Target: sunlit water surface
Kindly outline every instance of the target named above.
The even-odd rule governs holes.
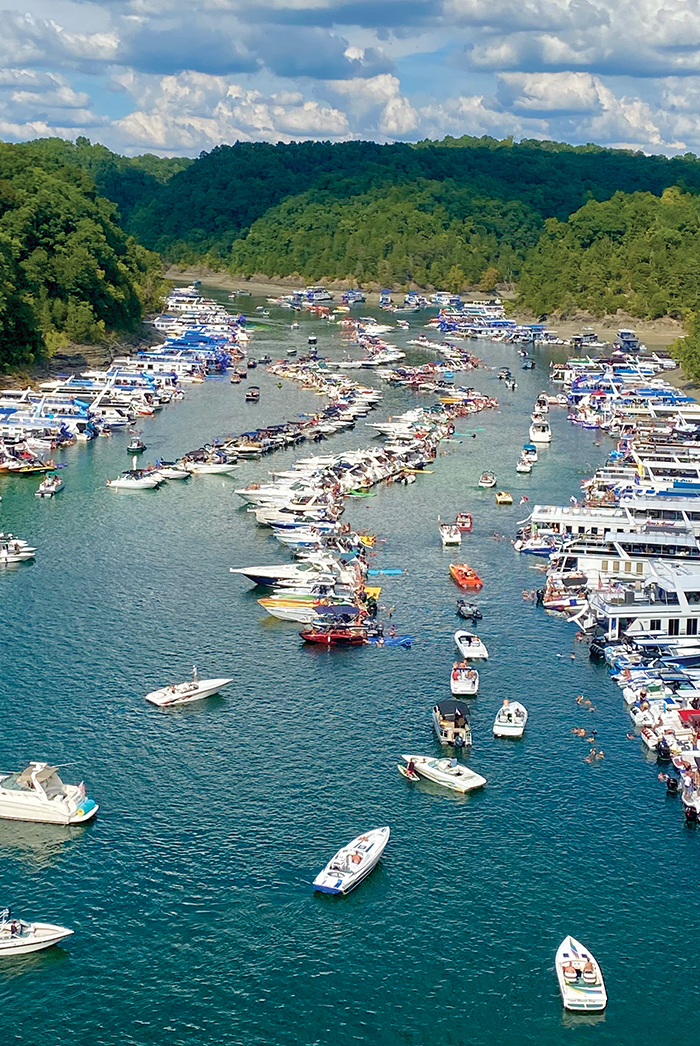
[[[345,519],[379,535],[375,565],[404,568],[402,577],[385,578],[382,599],[399,631],[416,637],[412,649],[316,650],[301,644],[297,626],[268,619],[231,566],[284,561],[286,555],[266,530],[257,528],[233,489],[292,462],[302,449],[243,464],[232,478],[207,476],[144,493],[115,493],[104,484],[128,464],[123,434],[64,452],[66,489],[52,501],[33,498],[38,480],[1,478],[1,525],[37,545],[37,563],[1,574],[3,769],[16,769],[32,757],[64,764],[66,780],[84,780],[101,807],[95,824],[74,830],[0,822],[0,900],[18,913],[71,926],[77,931],[67,946],[0,966],[6,1042],[43,1041],[70,1046],[364,1043],[392,1046],[580,1042],[625,1044],[696,1039],[698,988],[688,969],[697,944],[696,902],[699,835],[685,828],[678,801],[669,801],[630,729],[618,690],[575,640],[573,628],[523,600],[522,592],[542,584],[537,562],[515,555],[509,541],[528,508],[517,501],[565,503],[609,448],[553,410],[554,439],[530,477],[514,473],[535,396],[546,384],[549,355],[537,352],[537,370],[524,372],[513,347],[485,342],[477,346],[490,368],[460,379],[500,398],[501,407],[457,426],[469,435],[443,446],[433,471],[408,488],[382,487],[376,497],[348,503]],[[474,747],[467,760],[489,780],[483,792],[460,798],[428,784],[410,785],[395,770],[402,751],[439,752],[430,724],[430,706],[448,691],[457,595],[435,525],[461,509],[473,512],[475,525],[460,554],[483,576],[481,632],[491,652],[472,711]],[[261,403],[244,403],[245,386],[211,379],[142,425],[149,458],[174,457],[210,439],[313,410],[323,401],[257,369]],[[569,931],[591,946],[604,968],[611,1002],[598,1020],[563,1016],[553,965],[555,949]],[[313,894],[309,883],[334,850],[361,830],[387,823],[393,834],[381,865],[357,892],[344,899]],[[320,353],[338,357],[344,349],[339,329],[302,316],[299,331],[289,330],[290,315],[272,306],[268,329],[257,332],[251,353],[278,356],[291,343],[303,351],[309,331],[318,332]],[[143,702],[145,692],[187,676],[195,661],[202,676],[235,676],[224,695],[187,709],[162,713]],[[493,739],[492,720],[504,696],[523,700],[531,714],[523,742]],[[476,481],[487,466],[516,497],[513,508],[498,508]],[[374,421],[432,399],[387,388]],[[588,746],[570,733],[577,724],[595,729],[606,759],[594,767],[583,762]],[[374,439],[361,419],[356,428],[320,445],[323,451],[366,445]],[[511,364],[520,387],[508,395],[495,372]],[[596,701],[596,712],[581,712],[573,699],[580,692]],[[409,349],[409,361],[425,362],[426,353]]]

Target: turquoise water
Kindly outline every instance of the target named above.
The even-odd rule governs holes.
[[[70,926],[77,931],[67,946],[0,966],[7,1043],[41,1039],[69,1046],[244,1044],[451,1044],[653,1042],[672,1029],[679,1041],[694,1041],[698,988],[686,978],[696,942],[695,896],[700,836],[685,827],[678,801],[668,800],[640,746],[624,737],[631,727],[618,690],[565,623],[524,602],[521,593],[542,583],[535,563],[492,535],[511,535],[527,511],[517,500],[565,502],[608,449],[553,410],[554,439],[530,477],[514,473],[534,398],[544,385],[548,356],[527,374],[511,346],[479,346],[493,371],[479,371],[465,381],[500,397],[502,409],[473,418],[478,437],[444,446],[433,471],[408,488],[379,488],[378,497],[348,503],[345,519],[379,534],[377,565],[404,567],[403,577],[385,578],[381,603],[394,606],[397,630],[417,637],[412,649],[315,650],[301,645],[297,626],[265,618],[245,580],[229,574],[229,566],[277,562],[286,556],[266,530],[256,528],[232,490],[305,453],[297,449],[243,465],[232,478],[209,476],[146,493],[115,493],[104,485],[128,463],[123,435],[66,450],[65,490],[52,501],[33,498],[38,480],[0,478],[0,522],[38,547],[36,564],[0,574],[2,770],[36,757],[67,765],[65,779],[82,780],[102,807],[93,825],[71,830],[0,822],[0,901],[21,914]],[[483,792],[459,798],[426,783],[410,786],[395,770],[402,751],[438,752],[429,720],[433,701],[447,695],[457,594],[434,523],[464,508],[475,515],[462,555],[483,577],[481,632],[491,652],[472,711],[474,746],[468,762],[489,780]],[[314,408],[323,400],[257,370],[261,404],[244,404],[245,386],[213,379],[141,426],[150,458],[175,456],[225,432],[237,432]],[[569,931],[591,947],[604,968],[611,1003],[603,1019],[564,1017],[553,967],[555,948]],[[309,882],[336,849],[363,829],[387,823],[393,831],[382,865],[345,900],[313,894]],[[195,661],[202,676],[235,676],[225,695],[187,709],[159,712],[143,702],[145,692],[187,674]],[[338,332],[305,318],[298,333],[285,329],[290,317],[272,308],[271,330],[257,334],[252,351],[257,356],[318,331],[320,352],[339,350]],[[522,698],[531,715],[522,743],[492,738],[492,720],[504,696]],[[500,507],[475,482],[487,466],[516,497],[513,508]],[[594,767],[583,762],[588,746],[570,733],[579,724],[596,729],[607,759]],[[389,388],[374,420],[408,408],[418,397]],[[361,419],[356,428],[320,446],[331,451],[372,441]],[[495,374],[510,363],[520,387],[508,395]],[[597,711],[582,713],[573,700],[579,692],[595,700]]]

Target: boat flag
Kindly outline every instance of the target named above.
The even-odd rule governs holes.
[[[519,504],[522,505],[530,500],[527,496],[523,495],[520,500]]]

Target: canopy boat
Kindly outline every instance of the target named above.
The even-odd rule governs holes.
[[[245,400],[249,402],[258,402],[260,399],[260,388],[256,386],[249,386],[246,392],[245,396]]]
[[[458,696],[474,696],[478,693],[479,677],[477,670],[470,666],[466,662],[455,662],[451,671],[450,686],[452,694]]]
[[[552,438],[552,433],[549,421],[545,418],[539,418],[533,420],[529,430],[530,441],[536,444],[538,443],[543,444],[551,442]]]
[[[55,474],[50,476],[47,475],[40,484],[35,494],[36,497],[52,497],[63,488],[64,484],[63,479],[59,475]]]
[[[121,476],[114,480],[107,480],[106,485],[112,489],[127,489],[132,490],[155,489],[161,484],[162,480],[154,471],[149,471],[137,469],[132,469],[124,472]]]
[[[462,599],[458,599],[457,602],[456,612],[461,618],[474,622],[482,619],[483,615],[477,606]]]
[[[137,436],[133,436],[126,448],[128,453],[135,454],[141,454],[147,449],[145,443]]]
[[[465,793],[482,787],[487,783],[485,779],[454,759],[425,757],[420,755],[401,755],[409,770],[437,784],[460,793]]]
[[[538,454],[537,449],[534,443],[528,443],[523,445],[522,456],[528,458],[533,464],[537,462],[538,458]]]
[[[482,640],[474,633],[464,630],[459,630],[454,635],[455,643],[463,658],[468,660],[481,659],[488,659],[489,655],[486,647]]]
[[[482,473],[478,482],[479,487],[486,489],[494,487],[497,481],[494,473],[492,472],[486,471]]]
[[[217,693],[225,686],[232,682],[232,678],[226,678],[199,680],[196,667],[193,666],[193,677],[192,681],[174,684],[168,686],[147,694],[145,700],[159,707],[166,707],[187,704],[203,699]]]
[[[607,1002],[607,994],[601,969],[592,954],[573,937],[567,936],[557,950],[555,963],[564,1009],[580,1012],[599,1012],[605,1009]]]
[[[496,505],[513,505],[513,497],[509,492],[505,491],[501,491],[496,493]]]
[[[434,706],[432,712],[433,725],[438,739],[441,745],[450,745],[454,747],[463,747],[472,745],[472,738],[470,724],[463,703],[453,699],[449,699],[438,702]]]
[[[0,774],[0,818],[64,825],[84,823],[94,817],[99,807],[95,801],[87,797],[83,783],[76,785],[65,784],[58,775],[57,768],[44,762],[31,762],[22,772]]]
[[[313,883],[314,889],[321,892],[338,895],[345,895],[355,888],[373,869],[379,861],[390,838],[390,827],[383,827],[364,833],[340,849],[317,876]]]
[[[439,523],[438,527],[443,547],[456,546],[461,544],[461,531],[458,526],[451,524],[445,524]]]
[[[454,525],[459,528],[460,531],[468,533],[471,532],[473,524],[473,519],[471,513],[465,512],[459,512],[456,516]]]
[[[474,570],[467,564],[450,564],[449,570],[452,577],[461,588],[473,590],[480,590],[483,586],[483,582]]]
[[[29,922],[12,916],[9,908],[0,910],[0,957],[29,954],[52,946],[59,943],[72,935],[74,931],[57,925],[40,922]]]
[[[516,701],[512,702],[506,698],[496,715],[493,728],[494,737],[522,737],[528,716],[527,709],[520,703]]]

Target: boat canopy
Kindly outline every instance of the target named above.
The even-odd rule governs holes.
[[[30,764],[20,775],[17,779],[17,784],[22,785],[29,784],[32,779],[40,783],[44,783],[50,780],[53,775],[57,773],[58,767],[46,765],[35,770],[36,764]]]
[[[436,707],[443,719],[453,719],[456,712],[460,712],[466,721],[468,719],[466,707],[463,701],[452,699],[446,699],[436,703]]]

